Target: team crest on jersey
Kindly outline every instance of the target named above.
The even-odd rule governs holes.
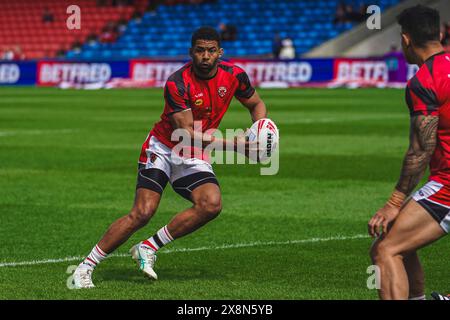
[[[157,157],[157,155],[153,153],[150,155],[150,162],[153,163],[156,161]]]
[[[223,86],[222,86],[218,88],[218,93],[219,97],[223,98],[226,94],[227,92],[227,88]]]
[[[199,106],[203,104],[203,99],[196,99],[195,102],[194,102],[196,106]]]

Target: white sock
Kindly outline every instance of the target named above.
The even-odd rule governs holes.
[[[97,264],[104,260],[107,256],[107,254],[100,249],[98,245],[96,245],[82,263],[84,265],[93,269],[94,268],[98,265]]]
[[[150,248],[156,252],[157,251],[161,248],[174,240],[172,236],[170,234],[168,230],[167,225],[162,228],[154,235],[150,238],[144,241],[142,244],[146,245]]]

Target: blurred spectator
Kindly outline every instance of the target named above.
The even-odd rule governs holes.
[[[5,47],[2,53],[2,60],[14,60],[14,52],[11,48]]]
[[[119,34],[121,34],[126,31],[128,23],[128,22],[125,16],[123,14],[120,19],[117,22],[117,30]]]
[[[151,15],[155,15],[157,11],[158,6],[161,4],[161,0],[149,0],[148,3],[148,4],[145,10],[151,14]]]
[[[367,15],[367,10],[368,6],[367,4],[361,3],[358,11],[355,10],[352,5],[342,2],[337,6],[335,16],[333,22],[335,24],[342,24],[356,22],[362,22],[366,20]]]
[[[222,22],[219,25],[219,33],[222,41],[232,41],[236,40],[237,36],[237,30],[235,26],[233,25],[226,24]]]
[[[55,53],[56,58],[65,58],[67,52],[66,51],[62,46],[56,53],[56,55]]]
[[[346,21],[349,22],[357,22],[359,19],[359,13],[355,11],[352,5],[348,4],[347,3],[345,11]]]
[[[278,60],[282,46],[282,40],[280,35],[277,31],[274,36],[273,39],[272,44],[272,48],[273,58]]]
[[[135,23],[141,23],[142,21],[142,13],[140,11],[136,10],[135,10],[132,15],[131,18]]]
[[[296,56],[295,48],[293,42],[290,38],[286,38],[282,40],[282,47],[280,51],[279,58],[280,59],[294,59]]]
[[[111,21],[109,21],[106,26],[102,29],[102,32],[100,36],[100,41],[103,43],[111,43],[115,41],[117,37],[118,33],[118,27],[115,22]]]
[[[52,12],[46,7],[45,6],[42,16],[42,22],[45,23],[49,23],[54,22],[54,16]]]
[[[367,20],[370,15],[367,12],[368,5],[363,3],[360,6],[359,13],[356,18],[357,18],[357,22],[363,22]]]
[[[0,55],[0,60],[23,60],[25,59],[25,55],[22,51],[21,47],[17,45],[15,46],[10,48],[6,47],[4,49],[1,56]]]
[[[76,53],[80,53],[82,48],[82,44],[83,45],[79,39],[76,39],[74,43],[72,44],[71,49],[73,51]]]
[[[86,40],[87,44],[91,46],[95,45],[98,41],[98,37],[94,30],[91,30],[91,31],[86,38]]]
[[[20,46],[16,45],[13,50],[14,54],[14,58],[12,59],[17,60],[23,60],[25,59],[25,55],[22,50]]]

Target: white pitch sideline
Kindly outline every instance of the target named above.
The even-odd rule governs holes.
[[[291,240],[279,242],[275,241],[259,241],[247,243],[227,244],[211,247],[183,248],[169,249],[159,252],[163,254],[182,252],[207,251],[212,250],[217,250],[252,247],[258,246],[279,245],[289,245],[320,242],[335,241],[359,239],[367,238],[370,236],[363,234],[358,234],[351,236],[344,236],[338,235],[325,238],[314,238],[295,240]],[[72,256],[70,257],[29,261],[9,262],[4,262],[0,263],[0,268],[7,267],[34,266],[35,265],[52,264],[68,262],[80,261],[86,257],[83,256]],[[113,254],[108,257],[129,257],[129,254]]]

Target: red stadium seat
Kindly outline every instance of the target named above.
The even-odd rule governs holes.
[[[147,0],[135,0],[135,6],[115,7],[111,6],[107,7],[96,7],[95,1],[89,0],[77,0],[76,4],[82,8],[82,30],[68,30],[65,23],[68,16],[66,12],[67,7],[73,4],[73,0],[15,0],[14,2],[4,1],[0,1],[0,47],[16,46],[20,46],[27,59],[35,59],[47,57],[54,57],[56,52],[62,47],[67,48],[77,39],[84,41],[88,34],[93,31],[99,33],[104,26],[110,21],[116,21],[123,17],[130,18],[133,11],[138,8],[143,9]],[[54,23],[42,23],[42,15],[44,8],[48,8],[53,13],[54,19]]]

